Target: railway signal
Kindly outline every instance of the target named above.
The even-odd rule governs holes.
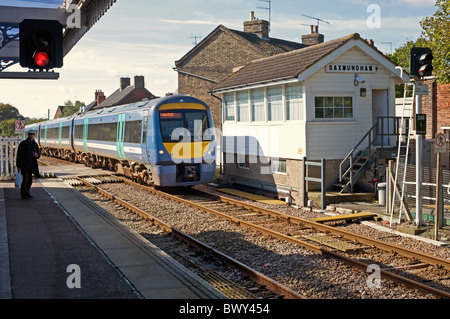
[[[428,76],[432,75],[433,68],[432,63],[434,57],[431,49],[418,47],[414,47],[411,49],[410,60],[410,72],[411,76],[421,79]]]
[[[55,68],[59,68],[63,66],[63,28],[60,22],[55,20],[40,20],[28,19],[22,21],[19,26],[20,46],[20,66],[35,70],[49,70]]]

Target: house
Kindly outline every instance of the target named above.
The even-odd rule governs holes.
[[[409,75],[400,72],[395,64],[358,34],[352,34],[348,36],[285,53],[255,60],[212,87],[211,92],[222,99],[222,155],[224,174],[231,182],[275,192],[281,197],[288,197],[295,203],[303,207],[305,200],[303,193],[305,186],[303,178],[315,170],[304,171],[304,160],[317,161],[326,160],[326,174],[323,178],[327,187],[337,186],[341,192],[350,192],[364,182],[365,172],[395,154],[398,141],[398,120],[395,116],[395,85],[409,81]],[[307,185],[312,190],[313,185]]]
[[[212,108],[215,127],[220,127],[220,102],[208,93],[211,87],[229,76],[238,68],[247,64],[253,60],[279,54],[306,47],[308,45],[269,37],[269,22],[255,18],[252,11],[250,21],[244,22],[244,31],[233,30],[221,25],[216,28],[197,45],[179,60],[175,62],[174,70],[178,72],[178,93],[193,96],[202,100]],[[309,44],[318,43],[313,41],[323,41],[323,36],[313,35],[306,40]]]
[[[57,119],[63,117],[63,111],[66,106],[58,106],[58,107],[55,113],[54,118],[55,119]]]
[[[120,78],[120,83],[119,88],[108,97],[105,96],[104,92],[100,90],[96,90],[95,95],[95,100],[86,107],[86,111],[133,103],[142,101],[146,99],[150,100],[157,97],[145,88],[145,78],[142,76],[134,76],[134,85],[131,85],[131,79],[127,77]]]

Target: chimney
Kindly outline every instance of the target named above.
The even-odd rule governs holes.
[[[144,76],[135,76],[134,80],[135,82],[135,88],[138,89],[144,89],[145,87],[145,81]]]
[[[319,27],[317,26],[311,25],[310,28],[311,33],[306,35],[303,35],[302,38],[302,44],[307,45],[316,45],[324,42],[324,35],[320,34],[319,33]]]
[[[130,86],[131,82],[130,78],[126,77],[126,78],[121,77],[123,78],[120,78],[120,89],[121,91],[125,89],[126,87]]]
[[[100,90],[97,90],[95,96],[96,94],[97,106],[101,104],[106,98],[104,94],[105,93]]]
[[[248,33],[252,33],[257,35],[262,38],[269,38],[269,22],[265,20],[260,20],[255,18],[254,16],[254,12],[252,10],[250,17],[250,21],[245,21],[244,24],[244,32]]]
[[[370,38],[369,43],[371,46],[374,46],[374,41],[375,40],[371,39]]]

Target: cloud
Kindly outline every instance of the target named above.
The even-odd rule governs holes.
[[[397,6],[399,1],[401,4],[402,5],[410,5],[416,7],[426,7],[433,6],[436,4],[436,0],[396,0],[395,3]]]
[[[181,24],[200,25],[216,25],[219,23],[216,21],[211,21],[193,20],[174,20],[164,19],[160,19],[160,21],[166,23]]]

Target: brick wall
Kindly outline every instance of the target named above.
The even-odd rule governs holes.
[[[214,82],[205,79],[220,81],[233,73],[233,69],[237,67],[246,65],[253,60],[264,57],[263,53],[255,49],[250,43],[246,43],[245,39],[235,36],[230,32],[220,29],[205,43],[186,59],[176,65],[180,71],[178,77],[178,93],[183,94],[187,94],[200,99],[209,105],[212,110],[215,126],[220,128],[220,101],[207,93],[214,84]],[[206,79],[188,75],[184,73],[189,73]]]
[[[441,132],[441,127],[450,127],[450,84],[440,84],[429,82],[427,84],[429,88],[429,94],[422,97],[422,109],[423,113],[427,114],[427,133],[426,138],[431,139],[435,138],[437,132]]]

